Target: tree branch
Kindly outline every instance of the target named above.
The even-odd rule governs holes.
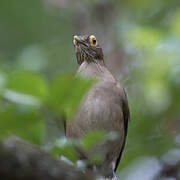
[[[0,175],[1,179],[6,180],[62,180],[60,179],[67,180],[91,180],[95,179],[95,176],[90,172],[83,173],[76,169],[72,166],[65,164],[65,162],[58,160],[55,159],[35,145],[33,145],[27,142],[15,137],[10,138],[4,142],[0,141]]]

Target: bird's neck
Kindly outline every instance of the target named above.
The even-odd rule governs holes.
[[[104,60],[96,60],[89,62],[85,61],[80,65],[78,70],[77,75],[87,78],[92,78],[107,80],[113,80],[114,82],[114,78],[113,76],[109,71],[106,66],[104,62]]]

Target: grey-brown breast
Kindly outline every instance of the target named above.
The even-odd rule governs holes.
[[[81,76],[91,77],[92,76],[99,77],[98,81],[89,91],[83,99],[76,114],[74,118],[67,126],[66,133],[67,137],[74,137],[78,138],[84,135],[89,131],[98,129],[103,130],[107,132],[111,132],[112,131],[118,133],[118,138],[113,141],[109,141],[105,142],[99,150],[105,155],[105,159],[106,163],[103,164],[108,167],[104,167],[105,171],[111,166],[112,162],[116,163],[115,164],[115,170],[119,163],[120,158],[124,147],[129,117],[129,111],[127,99],[124,89],[120,85],[113,77],[109,71],[104,67],[100,66],[101,70],[96,64],[91,63],[90,65],[84,62],[84,66],[80,67],[79,72]],[[93,73],[90,66],[93,66]],[[94,150],[97,151],[97,149]]]

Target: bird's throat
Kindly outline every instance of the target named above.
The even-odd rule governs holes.
[[[83,77],[87,78],[104,79],[108,78],[109,80],[109,78],[114,80],[113,76],[112,75],[108,70],[105,65],[104,60],[96,60],[89,62],[85,61],[80,65],[78,70],[77,75]]]

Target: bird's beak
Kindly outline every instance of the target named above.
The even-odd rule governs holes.
[[[74,37],[74,39],[75,41],[80,42],[81,42],[80,36],[79,38],[76,34]]]
[[[79,44],[83,44],[84,46],[88,46],[87,45],[84,40],[79,37],[80,36],[75,35],[74,38],[73,43],[75,47]]]
[[[82,42],[80,38],[81,37],[79,37],[76,35],[75,34],[73,41],[74,46],[78,45],[77,44]]]

